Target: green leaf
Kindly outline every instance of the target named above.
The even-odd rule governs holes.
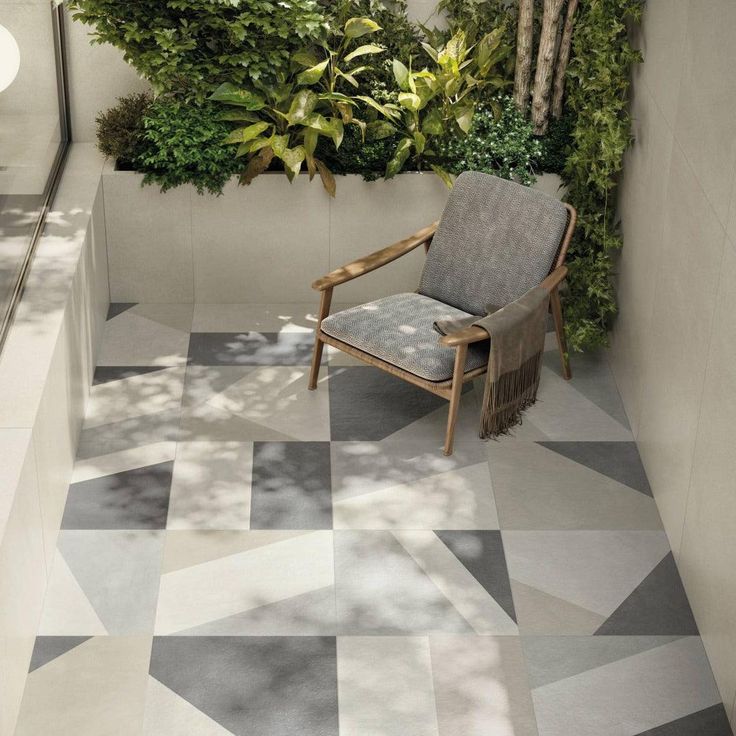
[[[256,114],[242,110],[234,109],[228,109],[219,114],[219,119],[224,121],[245,122],[258,122],[259,118]]]
[[[330,60],[325,60],[311,67],[300,73],[297,77],[297,83],[301,85],[311,85],[316,83],[323,76],[324,72]]]
[[[420,108],[422,101],[418,94],[410,92],[401,92],[398,96],[398,101],[401,106],[410,110],[416,111]]]
[[[472,120],[474,112],[474,107],[461,107],[453,110],[453,114],[458,125],[465,135],[469,132],[472,126]]]
[[[315,108],[318,102],[318,98],[316,94],[310,90],[305,89],[299,91],[295,96],[291,104],[288,115],[286,117],[288,121],[291,125],[302,122]]]
[[[324,163],[318,159],[315,159],[315,163],[320,175],[323,185],[325,189],[331,197],[335,197],[336,191],[336,184],[335,179],[332,173]]]
[[[347,54],[343,59],[348,62],[360,56],[376,54],[384,52],[386,49],[381,46],[373,44],[366,44],[368,45],[363,45],[357,48],[353,51]]]
[[[259,122],[245,127],[239,128],[231,132],[223,142],[227,144],[245,143],[257,137],[263,132],[270,127],[270,124],[266,122]]]
[[[361,95],[357,95],[355,99],[362,101],[370,107],[382,113],[386,117],[397,121],[400,116],[398,110],[393,109],[387,105],[383,105],[377,102],[370,97]]]
[[[382,30],[380,26],[374,21],[369,18],[361,17],[354,17],[356,18],[351,18],[346,22],[344,30],[345,36],[349,39],[353,39]]]
[[[393,135],[397,132],[396,128],[390,123],[384,120],[378,120],[367,124],[366,129],[366,138],[371,141],[380,140],[387,138]]]
[[[412,139],[408,138],[404,138],[399,143],[392,158],[387,164],[385,176],[386,180],[392,178],[399,173],[410,154],[413,143]]]
[[[422,132],[427,136],[431,136],[442,135],[445,129],[444,121],[441,112],[437,107],[429,111],[424,118],[422,126]]]
[[[239,88],[230,83],[224,83],[218,87],[210,97],[211,100],[239,106],[251,111],[262,110],[266,105],[263,98],[251,91]]]
[[[450,173],[443,168],[435,164],[431,164],[432,170],[436,173],[446,186],[448,189],[452,189],[454,185],[454,181]]]
[[[300,145],[293,148],[288,148],[284,150],[280,157],[284,164],[285,171],[290,181],[293,181],[294,177],[300,173],[302,163],[305,159],[306,155],[305,147]]]
[[[320,132],[314,128],[306,128],[304,131],[304,147],[308,157],[313,155],[316,149]]]
[[[287,149],[289,141],[289,135],[273,135],[271,142],[271,147],[273,150],[274,154],[280,158],[282,157],[284,151]]]
[[[393,59],[392,66],[394,77],[399,87],[403,91],[409,91],[409,80],[410,74],[408,69],[399,59]]]
[[[425,137],[422,133],[417,131],[413,134],[414,144],[417,154],[420,155],[424,152],[426,141]]]
[[[295,53],[291,56],[292,60],[301,65],[307,67],[313,67],[319,63],[319,59],[311,50],[302,50]]]

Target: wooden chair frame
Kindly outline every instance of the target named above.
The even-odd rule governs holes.
[[[333,290],[337,286],[352,280],[386,265],[422,245],[428,250],[439,223],[435,222],[407,238],[339,268],[314,282],[311,287],[321,292],[315,343],[308,386],[309,390],[316,390],[324,344],[333,346],[344,352],[443,398],[450,402],[444,449],[444,455],[452,455],[455,429],[463,384],[486,373],[487,365],[467,372],[464,369],[469,345],[489,338],[487,332],[478,326],[471,326],[450,335],[438,336],[439,344],[456,348],[452,378],[435,382],[420,377],[335,338],[322,331],[321,323],[329,314]],[[570,241],[575,228],[577,216],[574,208],[566,203],[568,222],[552,269],[540,285],[550,292],[550,308],[553,318],[562,366],[562,374],[566,381],[572,377],[564,332],[564,324],[559,292],[559,288],[567,273],[565,261]]]

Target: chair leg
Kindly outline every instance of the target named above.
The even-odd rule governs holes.
[[[324,344],[320,337],[320,330],[322,321],[329,313],[332,295],[332,287],[321,292],[318,320],[316,328],[315,341],[308,386],[308,390],[315,390],[317,386]]]
[[[444,450],[444,455],[451,455],[453,452],[455,427],[456,423],[462,391],[464,372],[468,347],[467,344],[462,344],[457,347],[456,352],[452,383]]]
[[[572,376],[569,360],[569,356],[566,343],[564,328],[564,322],[558,288],[554,288],[550,294],[550,303],[561,360],[562,368],[562,375],[565,380],[570,380]]]

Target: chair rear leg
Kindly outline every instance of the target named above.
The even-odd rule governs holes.
[[[468,347],[467,344],[462,344],[457,347],[456,352],[449,408],[445,442],[444,449],[444,454],[449,456],[453,453],[454,443],[454,436],[459,407],[462,391],[464,372]]]
[[[308,386],[308,390],[316,390],[324,345],[320,337],[321,324],[323,320],[329,313],[333,289],[331,287],[321,291],[319,312],[315,335],[315,341]]]
[[[572,376],[569,360],[569,356],[567,348],[564,327],[564,321],[558,287],[554,288],[550,294],[550,303],[561,360],[563,379],[570,380]]]

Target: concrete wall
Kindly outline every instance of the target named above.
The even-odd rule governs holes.
[[[633,115],[636,143],[627,156],[619,204],[625,241],[619,269],[620,314],[614,330],[611,354],[614,372],[727,709],[736,722],[736,452],[733,436],[736,425],[736,79],[736,48],[731,37],[736,26],[736,4],[731,0],[648,0],[639,44],[647,58],[634,75]]]
[[[105,230],[100,177],[103,162],[91,145],[73,146],[48,223],[39,244],[21,302],[0,359],[0,602],[0,736],[12,736],[39,621],[49,570],[67,494],[79,434],[109,300]]]

